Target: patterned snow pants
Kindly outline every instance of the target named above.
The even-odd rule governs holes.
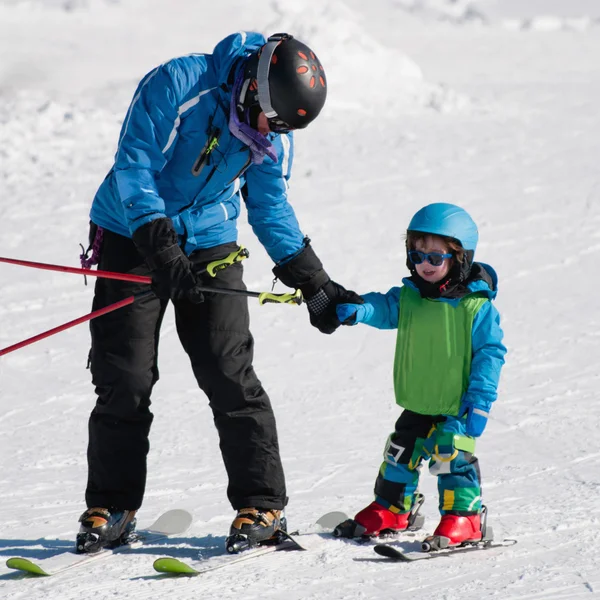
[[[478,460],[474,455],[475,440],[465,435],[465,420],[451,417],[422,415],[404,409],[395,425],[395,431],[389,436],[384,453],[384,458],[375,485],[376,501],[394,512],[402,513],[410,510],[418,484],[422,461],[429,460],[429,471],[438,477],[439,507],[441,514],[474,515],[481,511],[481,482]]]

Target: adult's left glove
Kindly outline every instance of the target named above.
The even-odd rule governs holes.
[[[475,405],[472,403],[467,401],[463,401],[460,410],[460,415],[464,417],[466,414],[466,434],[472,437],[477,437],[481,436],[486,427],[489,415],[489,409]]]
[[[133,234],[133,240],[138,250],[144,257],[151,271],[152,280],[151,288],[157,297],[164,300],[179,300],[186,299],[194,303],[201,303],[204,299],[202,291],[198,289],[200,283],[193,271],[191,261],[183,252],[178,243],[178,237],[169,218],[158,218],[138,228]]]
[[[341,324],[336,312],[336,306],[343,303],[362,304],[363,300],[360,296],[331,280],[324,270],[321,262],[310,245],[307,238],[303,250],[288,262],[275,266],[272,273],[287,286],[301,290],[306,302],[310,317],[311,324],[325,334],[332,334]]]

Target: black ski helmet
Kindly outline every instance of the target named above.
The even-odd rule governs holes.
[[[324,69],[314,52],[307,46],[286,33],[278,33],[269,37],[266,44],[250,58],[247,64],[241,96],[244,108],[250,110],[259,108],[265,113],[272,131],[278,132],[304,128],[317,117],[324,105],[327,93],[327,87]]]

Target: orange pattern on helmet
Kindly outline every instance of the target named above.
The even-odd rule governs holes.
[[[311,71],[314,73],[320,71],[324,74],[324,69],[312,50],[308,55],[301,51],[296,52],[302,59],[307,61],[308,64],[297,67],[296,72],[303,75]],[[318,81],[315,75],[311,74],[311,77],[309,83],[310,88],[316,88],[317,80],[324,89],[326,86],[324,75],[318,75]]]

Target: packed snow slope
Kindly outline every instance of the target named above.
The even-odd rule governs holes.
[[[193,560],[223,544],[233,514],[225,498],[226,483],[211,415],[178,341],[171,312],[163,325],[159,383],[155,387],[147,495],[138,519],[143,526],[169,507],[190,509],[196,517],[188,536],[53,578],[25,578],[3,567],[4,559],[14,555],[41,559],[71,546],[84,505],[87,418],[95,400],[86,363],[90,338],[85,324],[0,358],[0,597],[8,599],[152,598],[341,599],[581,599],[600,595],[600,450],[598,260],[600,249],[600,68],[600,10],[595,0],[455,0],[311,0],[300,4],[285,0],[269,3],[136,0],[3,0],[0,7],[0,256],[77,266],[92,196],[111,164],[119,128],[138,80],[157,64],[175,55],[209,50],[232,30],[289,31],[314,46],[327,70],[330,88],[327,106],[314,125],[296,136],[297,153],[290,195],[300,221],[333,279],[359,292],[386,291],[407,275],[402,235],[414,211],[435,200],[458,203],[470,212],[481,228],[477,258],[494,266],[500,277],[499,307],[509,350],[498,399],[485,434],[478,443],[485,498],[497,537],[518,538],[516,547],[405,565],[387,563],[366,547],[329,539],[313,552],[279,555],[198,579],[170,580],[153,573],[152,559],[161,553]],[[306,528],[325,512],[340,509],[352,514],[369,502],[384,443],[399,412],[393,401],[391,367],[396,334],[357,326],[325,337],[309,325],[305,307],[251,304],[252,329],[256,339],[256,369],[274,403],[289,491],[288,519],[294,528]],[[0,264],[0,349],[90,311],[93,290],[80,277]],[[245,268],[249,289],[270,290],[272,264],[244,221],[239,238],[252,252]],[[427,534],[438,519],[435,479],[423,470]]]

